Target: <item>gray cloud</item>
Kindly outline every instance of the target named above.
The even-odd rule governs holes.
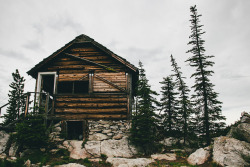
[[[78,34],[82,34],[80,33],[84,32],[84,28],[80,23],[75,21],[73,17],[70,17],[66,15],[58,15],[53,17],[47,21],[47,25],[51,28],[55,30],[62,31],[66,29],[67,28],[69,28],[76,32]]]
[[[26,58],[24,54],[20,52],[12,50],[5,50],[1,48],[0,49],[0,55],[5,57],[8,58],[20,60],[28,60],[28,58]]]
[[[42,49],[41,45],[38,39],[34,39],[34,40],[29,41],[24,44],[23,46],[24,48],[36,51],[41,51]]]
[[[0,7],[1,11],[0,20],[0,47],[0,54],[2,59],[0,65],[5,71],[0,73],[0,80],[1,86],[8,87],[7,79],[12,77],[8,76],[16,67],[25,72],[30,68],[43,59],[71,40],[77,35],[84,33],[107,47],[115,53],[137,66],[140,59],[143,63],[150,83],[153,89],[159,92],[161,86],[159,83],[162,79],[171,73],[170,55],[173,54],[178,64],[182,69],[183,75],[187,77],[186,81],[190,87],[193,85],[193,80],[188,77],[196,70],[188,66],[185,60],[191,55],[184,53],[192,47],[186,45],[188,44],[190,32],[190,14],[189,9],[191,5],[197,4],[198,12],[202,14],[201,21],[206,32],[202,38],[206,41],[205,46],[207,55],[215,55],[214,61],[216,63],[213,69],[215,73],[211,80],[216,85],[215,88],[220,93],[219,98],[223,103],[223,111],[228,118],[230,123],[239,116],[239,112],[246,110],[250,111],[249,103],[250,81],[249,75],[250,67],[249,65],[250,59],[249,55],[250,51],[250,26],[249,19],[250,11],[248,8],[250,1],[217,0],[203,1],[198,0],[182,1],[161,0],[154,2],[149,0],[123,1],[110,0],[102,1],[93,1],[81,0],[72,2],[63,0],[59,2],[46,0],[33,2],[34,1],[18,1],[14,2],[10,1],[0,1]],[[28,87],[32,92],[34,88],[32,85]]]

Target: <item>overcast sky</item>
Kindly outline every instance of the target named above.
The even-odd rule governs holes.
[[[193,86],[193,80],[189,78],[194,71],[185,61],[192,55],[185,52],[192,47],[187,45],[191,33],[190,26],[190,6],[197,5],[198,13],[202,14],[201,23],[206,34],[203,35],[207,55],[214,55],[213,61],[215,62],[213,69],[215,73],[211,79],[215,85],[215,91],[219,93],[219,100],[223,102],[223,114],[227,119],[227,124],[232,123],[240,118],[240,115],[242,111],[250,112],[250,18],[250,1],[245,0],[145,0],[51,0],[0,0],[0,96],[0,106],[7,102],[8,96],[9,85],[12,81],[11,73],[18,69],[22,75],[26,78],[26,91],[34,91],[34,80],[25,73],[43,59],[47,57],[80,34],[85,34],[89,36],[105,46],[115,53],[137,66],[140,59],[144,65],[148,79],[153,89],[159,92],[161,85],[158,83],[165,77],[171,74],[170,57],[172,53],[186,78],[188,85]]]

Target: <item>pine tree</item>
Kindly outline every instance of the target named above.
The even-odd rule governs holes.
[[[218,94],[213,90],[214,85],[211,82],[209,78],[214,72],[208,68],[212,67],[214,63],[210,59],[215,56],[209,56],[205,55],[204,40],[202,40],[201,35],[205,33],[202,29],[203,25],[200,25],[200,21],[199,19],[201,15],[198,16],[196,6],[190,8],[191,14],[191,34],[189,38],[192,40],[187,44],[193,46],[192,49],[188,50],[187,53],[191,53],[194,55],[186,60],[189,64],[189,65],[196,68],[196,72],[190,76],[195,78],[195,83],[193,87],[195,92],[195,94],[191,97],[194,101],[195,105],[195,111],[198,119],[197,126],[201,127],[199,130],[201,134],[205,139],[208,146],[211,140],[210,135],[220,127],[225,126],[225,123],[221,121],[226,119],[221,113],[221,102],[217,100]]]
[[[146,77],[145,71],[141,62],[139,62],[139,80],[137,84],[137,92],[136,90],[137,98],[137,114],[132,116],[132,126],[130,130],[131,135],[130,137],[130,141],[139,148],[141,149],[144,154],[148,155],[155,151],[156,151],[156,138],[157,116],[154,112],[155,109],[156,111],[156,106],[154,105],[158,104],[156,100],[153,96],[158,94],[154,91],[152,91],[150,86]]]
[[[184,144],[185,144],[188,133],[188,126],[191,113],[191,108],[189,98],[189,93],[190,91],[188,87],[184,81],[185,77],[182,76],[181,68],[179,67],[178,66],[175,60],[171,54],[171,61],[173,69],[172,71],[174,72],[173,76],[176,77],[176,85],[179,92],[180,93],[179,104],[180,105],[179,112],[181,114],[181,118],[180,123],[182,127],[183,134],[184,140]]]
[[[12,76],[14,81],[9,85],[11,89],[8,94],[9,98],[8,103],[9,101],[9,105],[6,111],[6,114],[3,116],[4,120],[4,124],[7,125],[12,122],[19,118],[20,113],[24,113],[25,107],[24,87],[24,83],[25,81],[24,77],[21,77],[17,68],[15,73],[12,73]]]
[[[163,112],[162,116],[164,129],[165,129],[167,133],[166,135],[169,136],[175,136],[176,133],[175,132],[179,131],[179,115],[178,110],[179,110],[178,106],[178,102],[177,97],[176,97],[178,93],[175,92],[175,84],[171,76],[167,77],[162,79],[164,80],[161,82],[159,82],[163,85],[161,88],[162,98],[160,99],[161,103],[161,113],[163,110]]]

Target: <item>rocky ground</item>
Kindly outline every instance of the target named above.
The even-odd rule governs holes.
[[[124,122],[120,122],[119,126],[111,125],[107,125],[107,121],[97,125],[93,123],[90,130],[90,137],[88,141],[66,140],[60,138],[60,124],[55,125],[53,132],[50,135],[51,143],[53,143],[50,147],[35,150],[27,149],[20,153],[18,153],[18,147],[10,135],[4,131],[0,131],[0,159],[1,157],[0,165],[10,166],[14,164],[18,164],[30,167],[42,166],[75,167],[91,166],[96,167],[112,167],[156,166],[197,166],[208,167],[221,166],[244,167],[250,166],[250,117],[248,113],[243,113],[239,124],[231,129],[227,136],[223,136],[215,138],[213,143],[211,146],[194,150],[191,148],[182,148],[176,149],[176,143],[182,144],[183,141],[172,137],[162,140],[160,144],[164,145],[164,149],[159,153],[146,157],[139,154],[134,146],[130,145],[127,137],[126,130],[128,125]]]

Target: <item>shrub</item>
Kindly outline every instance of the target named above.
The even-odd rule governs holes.
[[[18,143],[22,146],[24,146],[30,148],[39,148],[47,146],[48,142],[48,136],[46,132],[46,126],[45,128],[43,117],[38,115],[28,115],[22,123],[18,123],[16,127],[16,131],[17,131],[16,137],[17,143]]]

